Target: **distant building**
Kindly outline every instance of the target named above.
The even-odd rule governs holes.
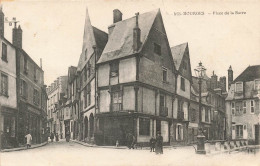
[[[16,50],[14,46],[4,37],[4,14],[1,7],[0,10],[0,54],[0,109],[0,144],[0,148],[8,148],[17,146],[17,117],[18,113],[17,106],[17,100],[16,77]]]
[[[67,76],[59,76],[49,87],[48,85],[47,92],[48,97],[47,106],[48,106],[47,111],[47,127],[48,127],[50,132],[57,133],[58,133],[59,136],[64,136],[64,125],[63,120],[61,117],[62,113],[60,109],[59,109],[63,102],[62,102],[67,94]]]
[[[260,64],[255,66],[250,66],[245,69],[235,80],[229,80],[230,86],[226,100],[227,122],[228,139],[248,139],[254,142],[255,138],[255,127],[260,121],[259,97],[260,91]],[[231,66],[228,71],[231,79],[233,79],[233,72]]]

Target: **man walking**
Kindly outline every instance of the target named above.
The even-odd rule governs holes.
[[[163,154],[163,137],[161,136],[161,132],[158,132],[157,134],[156,141],[155,150],[156,154]]]
[[[27,143],[27,149],[31,147],[31,145],[32,137],[30,133],[28,132],[26,136],[25,136]]]

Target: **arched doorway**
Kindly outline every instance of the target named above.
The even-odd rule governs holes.
[[[85,131],[84,132],[84,139],[85,141],[88,136],[88,117],[86,116],[84,120]]]
[[[93,137],[94,127],[94,117],[92,112],[90,115],[89,122],[90,120],[90,133],[89,134],[90,138]]]

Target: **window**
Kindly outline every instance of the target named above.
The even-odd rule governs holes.
[[[186,70],[187,70],[187,64],[184,60],[183,62],[183,69]]]
[[[27,99],[28,94],[27,91],[28,90],[27,83],[23,80],[21,80],[20,85],[20,94],[23,98]]]
[[[235,115],[235,103],[233,101],[231,104],[232,115]]]
[[[91,103],[91,87],[90,82],[87,86],[87,97],[88,101],[86,102],[88,102],[87,106],[89,106]]]
[[[114,62],[110,64],[110,77],[117,77],[118,76],[119,66],[119,62],[117,61],[118,62]]]
[[[236,86],[235,85],[236,89],[236,92],[243,92],[243,83],[241,82],[239,82],[235,84]]]
[[[260,79],[256,79],[258,80],[255,80],[255,90],[259,90],[260,88]]]
[[[1,74],[1,95],[8,96],[8,76],[4,74]]]
[[[158,54],[156,55],[161,55],[161,46],[159,44],[155,43],[154,44],[154,53]]]
[[[183,140],[183,126],[181,124],[177,124],[176,127],[176,140]]]
[[[28,57],[24,56],[24,72],[27,73],[28,71],[28,63],[27,58]]]
[[[86,109],[87,105],[87,87],[85,87],[84,92],[84,106]]]
[[[139,118],[139,135],[150,136],[150,119],[146,118]]]
[[[7,45],[4,43],[2,43],[2,60],[6,62],[7,62]]]
[[[209,122],[209,110],[205,110],[205,121],[208,122]]]
[[[255,105],[254,100],[251,100],[250,104],[251,102],[251,113],[254,113],[255,112],[254,105]]]
[[[163,70],[163,82],[167,82],[167,69],[165,68],[161,69]]]
[[[36,83],[37,79],[37,69],[35,65],[34,67],[34,80]]]
[[[196,111],[197,110],[193,109],[191,111],[191,121],[194,122],[195,122],[196,118]]]
[[[165,105],[165,99],[164,95],[160,95],[160,107],[164,107]]]
[[[89,78],[91,74],[91,66],[90,61],[88,61],[87,66],[87,74]]]
[[[246,114],[246,101],[243,101],[243,113]]]
[[[87,76],[87,64],[84,68],[83,73],[84,71],[84,79],[86,82]]]
[[[122,100],[121,91],[116,91],[118,92],[113,92],[112,95],[113,99],[112,97],[113,100],[114,105],[115,104],[122,103]]]
[[[35,89],[34,88],[33,95],[33,101],[35,105],[39,105],[39,91]]]
[[[236,137],[239,138],[243,138],[243,125],[236,125]]]
[[[185,80],[182,76],[181,79],[181,90],[185,91]]]

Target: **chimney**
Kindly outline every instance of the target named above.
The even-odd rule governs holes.
[[[233,71],[231,65],[230,66],[228,70],[228,90],[229,90],[231,85],[233,81]]]
[[[218,78],[216,74],[215,74],[213,70],[213,75],[211,77],[211,89],[213,89],[213,90],[218,87],[217,82]]]
[[[224,76],[222,77],[220,77],[220,87],[224,93],[225,91],[226,93],[226,77]]]
[[[113,12],[113,23],[118,23],[116,22],[122,21],[122,14],[120,10],[116,9],[114,9]]]
[[[141,43],[140,39],[141,31],[138,24],[138,19],[139,13],[134,14],[136,15],[136,24],[134,29],[133,30],[133,51],[136,52],[139,50]]]
[[[42,70],[42,58],[40,58],[40,67]]]
[[[15,26],[13,29],[13,45],[19,48],[22,48],[22,30],[19,24],[18,28],[17,28],[15,23]]]
[[[116,9],[114,9],[113,12],[113,24],[108,27],[108,35],[110,36],[112,33],[115,26],[115,23],[122,21],[122,15],[123,15],[120,10]]]
[[[2,5],[0,5],[0,36],[3,36],[4,38],[4,16],[5,16],[2,10]]]

